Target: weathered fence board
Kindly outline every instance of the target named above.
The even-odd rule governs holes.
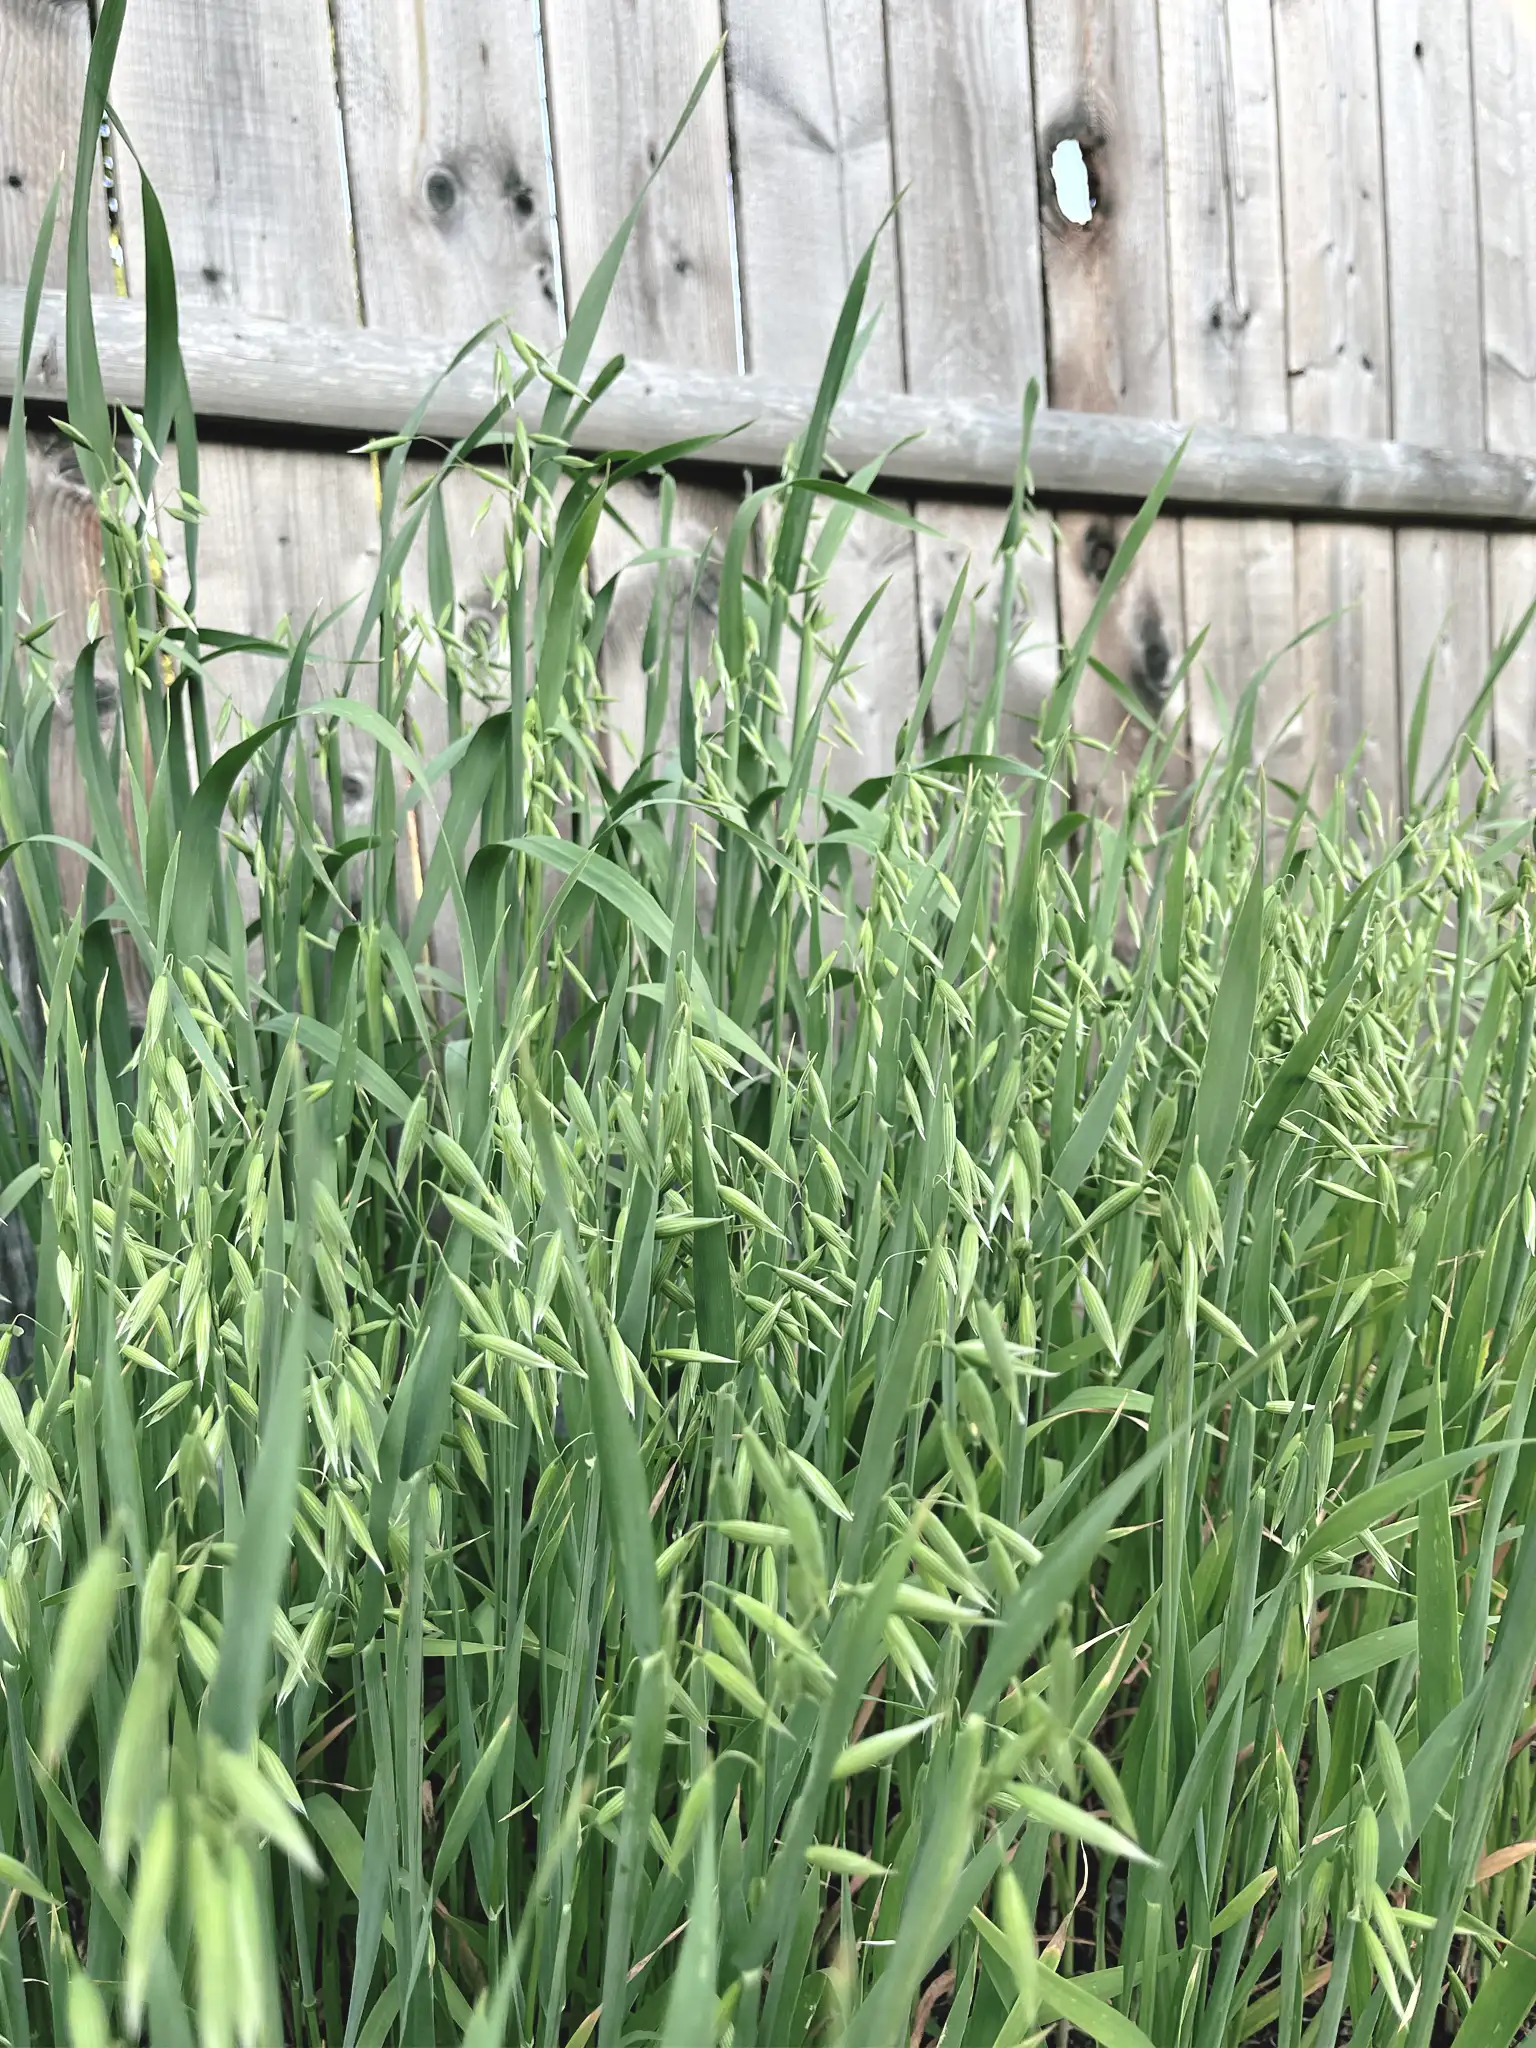
[[[1293,0],[1274,15],[1286,268],[1287,358],[1292,426],[1301,432],[1386,437],[1391,429],[1386,267],[1374,5],[1371,0]],[[1318,785],[1347,768],[1358,747],[1363,775],[1377,791],[1397,786],[1396,560],[1390,532],[1308,523],[1296,532],[1296,616],[1302,630],[1327,617],[1337,621],[1298,648],[1294,672],[1317,743]]]
[[[934,398],[992,396],[1017,401],[1031,375],[1044,382],[1045,352],[1029,50],[1023,9],[1002,0],[889,0],[886,15],[897,185],[905,191],[897,225],[908,388]],[[969,629],[958,633],[947,672],[934,699],[934,724],[952,724],[981,698],[992,674],[998,578],[992,559],[1002,527],[994,510],[923,499],[916,510],[946,538],[920,542],[918,553],[920,614],[926,652],[963,560],[970,555],[974,604]],[[1057,634],[1053,538],[1043,522],[1034,535],[1039,552],[1019,556],[1025,624],[1006,680],[1002,741],[1010,747],[1024,743],[1022,721],[1036,709],[1054,671]],[[947,167],[942,181],[931,175],[931,165]]]
[[[327,16],[308,0],[156,0],[153,9],[129,8],[113,86],[114,104],[144,160],[167,218],[182,303],[346,326],[358,317],[345,171]],[[221,445],[203,451],[199,495],[208,508],[198,542],[199,615],[203,623],[242,632],[270,633],[285,615],[295,624],[368,592],[378,560],[373,485],[368,462],[347,456]],[[247,718],[259,717],[277,673],[271,660],[236,655],[212,671],[217,693]],[[350,727],[341,728],[347,825],[359,830],[370,812],[375,750]],[[124,201],[129,292],[143,291],[140,212],[129,180]],[[335,661],[345,650],[345,629],[329,636],[323,651]],[[168,552],[178,530],[166,523]]]
[[[77,122],[90,40],[90,19],[83,5],[9,8],[0,19],[0,280],[26,279],[55,179],[62,174],[54,234],[46,274],[50,286],[63,287],[73,188],[64,148]],[[49,646],[62,678],[87,638],[89,612],[100,582],[100,527],[73,448],[65,437],[46,425],[28,435],[29,543],[23,565],[24,588],[33,620],[54,619]],[[54,722],[51,743],[54,819],[62,836],[89,837],[83,788],[75,771],[72,702],[66,689]],[[105,194],[89,223],[91,275],[98,289],[110,291],[112,273]],[[75,856],[60,854],[67,886],[75,892],[83,885],[84,866]],[[9,379],[16,359],[17,336],[6,349],[4,376]]]
[[[559,221],[569,309],[658,159],[687,97],[722,33],[717,0],[679,0],[665,10],[609,6],[605,0],[570,0],[546,14],[546,54]],[[593,363],[620,349],[724,372],[739,368],[724,76],[717,69],[671,159],[652,188],[615,282]],[[604,679],[612,700],[610,767],[621,781],[628,772],[645,724],[640,650],[653,581],[650,574],[624,576],[611,613]],[[678,490],[673,543],[704,550],[723,538],[735,507],[735,494],[687,483]],[[656,537],[656,498],[639,485],[615,493],[617,507],[649,546]],[[601,533],[596,558],[604,578],[617,572],[635,550],[614,528]]]
[[[1059,6],[1035,6],[1031,15],[1041,161],[1044,273],[1052,405],[1076,410],[1167,417],[1174,412],[1159,51],[1155,0],[1062,0]],[[1185,642],[1179,525],[1166,519],[1156,526],[1099,633],[1097,656],[1153,710],[1163,704]],[[1057,566],[1062,632],[1070,642],[1085,624],[1127,521],[1102,511],[1061,514]],[[1146,735],[1138,726],[1127,733],[1117,760],[1082,747],[1077,768],[1085,793],[1101,786],[1111,800],[1140,755]],[[1087,223],[1068,219],[1057,202],[1051,168],[1057,146],[1073,141],[1081,151],[1092,213]],[[1127,715],[1114,694],[1089,676],[1078,701],[1083,732],[1106,744],[1120,731]]]
[[[1240,430],[1046,409],[1036,419],[1030,465],[1041,502],[1066,506],[1139,504],[1183,449],[1168,498],[1170,508],[1217,508],[1233,520],[1256,514],[1525,530],[1536,527],[1536,458],[1471,449],[1452,454],[1407,444]],[[399,430],[453,353],[446,345],[371,330],[304,327],[189,308],[182,317],[181,342],[195,405],[209,420],[275,422],[308,431],[327,421],[351,435]],[[716,467],[777,466],[805,423],[814,394],[809,387],[631,362],[578,428],[576,445],[593,452],[653,445],[675,433],[722,436],[713,452]],[[1011,403],[856,392],[842,402],[832,424],[831,453],[850,468],[889,449],[884,478],[930,490],[1006,495],[1016,467],[1020,417]],[[104,380],[113,401],[142,402],[144,342],[142,311],[129,303],[104,299],[93,308]],[[494,393],[488,366],[472,359],[444,381],[421,426],[427,436],[460,432],[482,417]],[[44,409],[63,399],[63,298],[45,292],[27,388]],[[14,352],[20,330],[21,292],[0,285],[0,352]]]
[[[548,346],[725,28],[728,54],[642,215],[599,345],[642,356],[586,429],[598,447],[754,422],[730,450],[743,470],[772,471],[796,429],[850,266],[895,189],[905,194],[870,294],[885,312],[840,419],[833,454],[850,467],[927,425],[886,467],[947,538],[921,548],[886,530],[856,533],[828,609],[841,619],[878,574],[893,578],[850,708],[867,758],[886,753],[959,558],[986,580],[1000,513],[949,494],[1007,484],[1024,378],[1040,374],[1053,405],[1103,417],[1041,416],[1033,465],[1044,502],[1062,507],[1061,544],[1025,561],[1035,615],[1008,682],[1014,711],[1039,700],[1058,634],[1084,618],[1129,500],[1151,484],[1177,439],[1157,418],[1197,421],[1175,502],[1250,516],[1163,522],[1104,629],[1099,656],[1150,696],[1195,628],[1211,623],[1205,658],[1225,697],[1320,613],[1345,614],[1266,683],[1261,738],[1272,742],[1300,693],[1309,707],[1271,762],[1287,775],[1334,771],[1360,741],[1367,775],[1389,793],[1419,669],[1437,664],[1424,765],[1433,765],[1479,685],[1491,645],[1536,589],[1536,540],[1452,530],[1464,523],[1530,523],[1536,346],[1532,22],[1501,0],[885,0],[572,1],[507,9],[479,0],[138,0],[129,15],[113,98],[163,193],[179,261],[193,386],[207,415],[348,432],[397,424],[454,341],[496,312]],[[368,468],[333,451],[209,445],[202,592],[212,622],[265,627],[356,594],[375,560]],[[0,344],[54,168],[72,160],[91,13],[86,0],[0,5]],[[89,516],[57,451],[36,461],[34,560],[46,556],[58,651],[83,634],[95,555]],[[618,728],[633,735],[647,571],[621,581],[609,670]],[[1506,772],[1536,754],[1536,644],[1500,684],[1494,736]],[[721,530],[740,483],[680,487],[675,538],[699,545]],[[1052,190],[1050,153],[1064,139],[1084,149],[1095,208],[1087,225],[1065,219]],[[937,713],[952,718],[992,664],[985,601]],[[474,488],[449,493],[463,600],[484,577],[473,531]],[[118,163],[127,292],[143,288],[134,175]],[[108,379],[132,387],[132,341],[103,309]],[[486,389],[484,369],[463,374],[433,419],[446,431]],[[105,195],[91,232],[97,289],[111,290]],[[1107,741],[1122,707],[1088,689],[1085,722]],[[644,539],[655,533],[655,498],[636,488],[620,502]],[[1214,739],[1212,705],[1194,689],[1196,749]],[[1389,538],[1357,519],[1445,522]],[[264,683],[229,663],[223,681],[242,701]],[[616,530],[603,538],[608,571],[632,552]],[[60,379],[40,362],[33,388],[56,401]],[[1291,521],[1334,504],[1350,524]]]
[[[1487,446],[1496,451],[1536,450],[1536,118],[1536,15],[1511,13],[1509,0],[1471,0],[1480,227]],[[1495,689],[1494,726],[1499,771],[1506,777],[1528,775],[1536,762],[1536,638],[1527,636]],[[1536,539],[1499,535],[1490,542],[1492,629],[1496,638],[1510,631],[1536,597]]]
[[[1474,134],[1466,0],[1396,0],[1378,12],[1385,182],[1394,428],[1397,435],[1457,450],[1481,447],[1485,436]],[[1488,544],[1482,536],[1425,531],[1400,534],[1397,542],[1401,705],[1404,733],[1419,676],[1431,660],[1435,666],[1420,772],[1435,769],[1482,680],[1489,655]]]
[[[886,219],[893,201],[889,106],[880,0],[852,0],[832,11],[815,0],[728,0],[729,74],[733,112],[734,169],[746,366],[813,387],[820,374],[849,280],[882,223],[864,313],[877,321],[851,386],[864,394],[901,389],[904,373],[895,226]],[[868,519],[852,525],[824,592],[831,639],[841,640],[875,586],[888,579],[886,595],[862,636],[841,707],[856,746],[836,750],[831,781],[846,788],[891,759],[897,730],[915,696],[919,667],[915,550],[910,533]]]
[[[1176,404],[1181,415],[1282,434],[1289,422],[1285,349],[1285,288],[1270,8],[1259,0],[1160,0]],[[1228,708],[1251,676],[1293,638],[1296,627],[1293,531],[1282,521],[1251,522],[1236,530],[1195,519],[1184,524],[1183,551],[1187,619],[1211,628],[1191,691],[1192,742],[1198,759],[1216,743]],[[1296,706],[1295,663],[1283,658],[1262,688],[1257,739],[1278,772],[1305,775],[1313,751],[1312,736],[1293,725],[1279,738]]]
[[[67,165],[61,161],[76,122],[89,46],[90,18],[82,0],[75,4],[0,9],[0,281],[27,277],[54,178],[65,171],[47,277],[56,286],[64,281],[71,196]],[[71,445],[62,435],[46,430],[28,434],[29,543],[22,573],[32,619],[55,618],[50,646],[61,668],[71,663],[86,637],[89,606],[100,579],[100,537],[96,514]],[[40,1054],[44,1029],[35,958],[16,863],[8,863],[0,884],[0,964],[26,1040]],[[11,1371],[23,1371],[30,1353],[29,1322],[35,1287],[35,1254],[19,1212],[0,1222],[0,1321],[22,1320],[8,1360]],[[86,837],[88,813],[75,763],[71,717],[62,706],[49,741],[55,829],[67,839]],[[105,197],[89,224],[92,278],[99,289],[110,288]],[[58,860],[66,888],[76,900],[84,882],[84,863],[62,852]],[[17,352],[13,342],[4,373],[8,379]]]
[[[18,282],[26,278],[53,181],[62,170],[58,225],[48,273],[51,283],[63,285],[75,138],[92,26],[86,0],[64,0],[55,5],[17,4],[12,0],[0,12],[0,280]],[[105,194],[90,225],[93,276],[104,285],[109,269]]]
[[[534,11],[474,0],[334,0],[335,50],[360,305],[365,320],[458,345],[484,324],[500,319],[543,350],[557,351],[562,329],[558,237],[545,165],[539,58]],[[477,517],[490,488],[462,471],[446,481],[441,495],[454,574],[455,614],[443,623],[456,632],[471,615],[489,616],[492,586],[504,560],[504,521]],[[434,672],[411,691],[411,728],[426,759],[437,756],[449,738],[444,676]],[[425,546],[415,548],[402,578],[406,608],[429,614]],[[420,805],[412,826],[414,858],[423,874],[435,848],[435,809]],[[452,973],[457,957],[452,918],[444,918],[432,938],[434,957]],[[472,697],[461,704],[467,722],[477,715]],[[414,484],[426,473],[414,463],[408,474]]]
[[[84,4],[45,7],[27,6],[0,11],[0,282],[20,284],[28,276],[53,183],[62,171],[57,217],[46,274],[49,285],[61,289],[65,281],[72,188],[64,151],[77,121],[90,39],[90,20]],[[71,662],[85,636],[87,610],[99,580],[99,537],[95,515],[68,441],[44,427],[29,438],[29,480],[33,522],[26,579],[36,598],[34,617],[58,616],[52,644],[60,662]],[[111,289],[111,260],[107,244],[106,195],[90,221],[91,272],[98,290]],[[9,342],[3,375],[8,382],[15,364],[16,337]],[[59,728],[63,748],[70,746],[65,719]]]
[[[546,348],[560,337],[560,267],[546,171],[539,67],[534,10],[493,0],[332,0],[341,111],[361,307],[367,323],[463,341],[479,322],[504,314],[516,330]]]

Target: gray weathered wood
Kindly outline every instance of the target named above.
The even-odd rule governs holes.
[[[1280,434],[1288,427],[1284,276],[1272,41],[1268,0],[1159,0],[1165,112],[1176,405],[1189,417]],[[1191,694],[1191,737],[1197,759],[1216,742],[1224,713],[1253,674],[1295,636],[1294,535],[1285,522],[1256,520],[1233,529],[1191,520],[1183,537],[1187,624],[1211,628]],[[1312,738],[1292,722],[1297,700],[1296,663],[1288,657],[1275,667],[1262,691],[1255,739],[1282,774],[1306,773]]]
[[[531,6],[508,7],[497,0],[333,0],[337,68],[361,306],[369,323],[453,342],[498,317],[542,349],[556,349],[562,330],[558,241],[546,173],[535,14]],[[503,566],[505,519],[499,506],[483,521],[477,517],[490,491],[480,480],[463,474],[447,481],[442,497],[460,619],[493,606],[490,587]],[[429,635],[422,684],[413,693],[410,715],[426,758],[436,757],[448,740],[442,673]],[[437,810],[424,804],[409,818],[403,886],[410,890],[433,854]],[[430,613],[424,542],[411,553],[401,581],[404,603],[425,617]],[[445,914],[433,938],[433,956],[449,975],[457,971],[456,920]],[[461,707],[469,719],[477,712],[472,698]],[[413,485],[427,472],[413,463]]]
[[[1393,433],[1455,451],[1476,450],[1485,444],[1477,194],[1467,0],[1394,0],[1378,9],[1392,366]],[[1422,671],[1432,659],[1436,672],[1425,731],[1423,767],[1436,767],[1483,679],[1489,655],[1488,546],[1477,534],[1405,533],[1398,540],[1399,651],[1404,707],[1410,706]]]
[[[544,13],[551,132],[568,312],[656,162],[721,32],[718,0],[675,0],[666,8],[609,4],[609,0],[566,0]],[[618,348],[729,375],[739,365],[724,77],[717,68],[684,135],[647,198],[610,297],[593,365]],[[638,654],[654,571],[624,574],[615,600],[602,680],[610,695],[610,766],[623,779],[643,729],[643,679]],[[691,485],[679,490],[673,541],[700,550],[723,540],[738,494]],[[593,564],[602,578],[621,572],[634,551],[615,526],[600,533]],[[645,535],[654,521],[655,503],[636,487],[623,487],[614,501],[638,532]]]
[[[1045,409],[1036,420],[1031,465],[1039,497],[1055,504],[1135,503],[1143,499],[1189,436],[1169,502],[1172,507],[1354,520],[1536,529],[1536,459],[1517,454],[1240,429]],[[439,341],[226,315],[188,306],[181,335],[195,401],[203,418],[355,434],[398,430],[452,353]],[[803,427],[814,395],[809,387],[632,362],[578,431],[577,444],[592,451],[649,446],[683,435],[732,435],[713,456],[720,468],[774,467]],[[840,406],[829,445],[839,461],[852,468],[911,436],[921,437],[892,453],[883,472],[890,480],[933,489],[1001,493],[1011,484],[1020,418],[1012,402],[853,393]],[[143,314],[131,304],[102,300],[95,309],[104,377],[112,399],[139,404],[143,390]],[[423,432],[451,435],[478,421],[493,397],[489,366],[471,362],[450,379],[425,415]],[[44,407],[61,408],[64,392],[62,296],[46,293],[27,389]],[[21,293],[0,285],[0,356],[17,347]]]
[[[1286,257],[1287,355],[1292,425],[1304,432],[1384,437],[1391,432],[1387,291],[1374,0],[1291,0],[1274,14]],[[1380,796],[1396,790],[1399,761],[1395,559],[1391,534],[1316,523],[1299,528],[1296,537],[1296,608],[1300,627],[1339,613],[1336,624],[1306,641],[1295,657],[1298,686],[1315,740],[1319,780],[1343,769],[1359,746],[1362,774]]]
[[[1049,355],[1049,389],[1053,405],[1074,410],[1165,417],[1174,411],[1158,34],[1155,0],[1059,0],[1031,11]],[[1151,708],[1161,708],[1183,644],[1183,598],[1178,525],[1169,519],[1154,527],[1098,635],[1096,654]],[[1057,576],[1063,636],[1072,641],[1086,623],[1125,523],[1099,512],[1061,515]],[[1131,724],[1113,755],[1082,746],[1077,768],[1082,789],[1117,801],[1146,741],[1144,728]],[[1088,738],[1107,745],[1126,727],[1126,713],[1113,693],[1090,673],[1080,690],[1076,722]],[[1068,218],[1057,202],[1051,167],[1059,144],[1076,142],[1088,176],[1092,217],[1085,223]]]
[[[63,285],[77,132],[91,32],[91,15],[86,0],[54,0],[54,4],[39,4],[39,0],[8,0],[0,9],[0,283],[19,284],[26,281],[52,182],[62,173],[59,212],[48,273],[49,283]],[[110,277],[105,190],[90,223],[92,279],[105,288]]]
[[[72,190],[72,142],[78,123],[91,31],[85,0],[69,0],[69,5],[0,5],[0,286],[10,286],[19,304],[54,178],[63,170],[57,221],[46,276],[54,288],[64,284]],[[29,504],[24,586],[32,619],[54,618],[50,646],[61,684],[85,639],[90,606],[101,584],[101,544],[98,520],[72,447],[64,437],[46,428],[29,436],[28,482]],[[89,837],[83,787],[75,769],[69,691],[62,688],[54,730],[53,798],[59,829],[69,837]],[[104,191],[90,224],[91,271],[95,285],[107,290],[111,276]],[[19,344],[19,320],[0,342],[0,375],[9,385]],[[84,863],[61,853],[67,889],[76,897],[84,880]]]
[[[0,287],[9,287],[19,316],[0,338],[0,375],[9,386],[19,345],[20,303],[53,180],[63,170],[58,217],[46,275],[51,286],[63,287],[72,196],[72,167],[64,161],[78,123],[91,31],[85,0],[76,4],[0,6]],[[28,537],[23,586],[32,619],[54,618],[50,647],[62,685],[86,636],[89,609],[102,581],[99,523],[72,448],[64,437],[46,428],[28,436]],[[87,825],[83,787],[74,767],[70,694],[63,687],[55,729],[54,803],[61,831],[76,838]],[[92,281],[105,290],[110,280],[105,194],[91,223]],[[77,894],[84,881],[84,864],[64,854],[65,883]]]
[[[735,192],[746,365],[810,386],[819,378],[849,279],[892,204],[891,135],[880,0],[849,0],[832,10],[820,0],[727,0]],[[913,536],[870,519],[851,527],[821,596],[834,640],[847,630],[877,584],[889,580],[885,596],[862,636],[842,709],[854,746],[836,748],[829,768],[833,783],[847,786],[891,763],[897,731],[915,699],[920,663]],[[856,371],[853,388],[867,395],[901,388],[903,365],[895,227],[888,223],[878,243],[864,312],[878,321]]]
[[[568,309],[578,295],[660,153],[721,32],[718,0],[674,0],[664,9],[594,0],[563,0],[544,17],[552,146]],[[729,152],[723,79],[718,69],[641,213],[609,302],[597,350],[632,349],[675,363],[728,371],[737,365],[728,181]]]
[[[1536,450],[1536,118],[1536,18],[1527,10],[1513,11],[1506,0],[1472,0],[1473,64],[1481,233],[1487,445],[1496,451]],[[1528,778],[1536,764],[1536,639],[1528,635],[1495,689],[1494,722],[1498,769],[1503,778]],[[1490,542],[1493,633],[1500,637],[1517,622],[1536,596],[1536,540],[1506,535]]]
[[[458,336],[498,314],[542,348],[560,335],[559,260],[546,173],[534,11],[499,0],[333,0],[338,78],[362,311],[367,322],[397,331]]]
[[[1019,403],[1028,377],[1046,378],[1030,56],[1026,13],[1016,0],[887,0],[886,25],[897,184],[904,194],[897,222],[907,383],[921,407],[937,400],[989,398],[1014,416],[1002,444],[1017,451]],[[952,723],[972,707],[991,679],[998,593],[994,553],[1002,525],[996,511],[920,498],[917,511],[946,537],[918,546],[920,619],[927,646],[962,562],[969,555],[978,629],[957,645],[935,698],[935,724]],[[1019,746],[1056,672],[1058,638],[1053,539],[1043,520],[1035,532],[1039,550],[1021,553],[1022,635],[1006,681],[1004,742]]]
[[[159,0],[128,12],[113,83],[113,101],[145,163],[166,214],[184,317],[197,309],[327,323],[341,331],[359,318],[345,170],[327,11],[310,0]],[[225,446],[203,450],[200,497],[210,510],[199,537],[199,617],[207,625],[261,633],[366,594],[374,578],[378,541],[369,463],[337,454]],[[244,655],[216,665],[215,686],[227,709],[254,717],[264,704],[275,674],[271,662]],[[350,824],[361,824],[371,800],[374,748],[343,728]],[[125,175],[124,200],[129,291],[142,292],[142,228],[131,177]],[[341,651],[339,632],[322,652]],[[168,551],[178,537],[167,523]]]
[[[65,171],[48,279],[62,285],[72,191],[69,175],[91,30],[86,0],[47,5],[0,5],[0,283],[19,286],[29,273],[37,236],[55,175]],[[47,432],[28,435],[28,532],[24,582],[32,619],[55,618],[50,647],[60,674],[68,670],[85,637],[88,603],[100,580],[101,543],[96,513],[67,440]],[[40,1053],[43,1033],[34,947],[13,865],[0,878],[0,969],[16,1003],[23,1032]],[[20,1322],[8,1362],[13,1373],[24,1372],[30,1357],[30,1319],[35,1287],[35,1260],[26,1228],[17,1212],[0,1224],[0,1320]],[[68,712],[55,718],[52,740],[54,819],[61,834],[78,837],[86,823],[83,788],[75,768]],[[92,276],[105,289],[110,276],[104,196],[90,224]],[[83,889],[84,864],[60,855],[62,876],[71,906]],[[17,354],[14,339],[0,373],[8,384]]]
[[[850,275],[893,203],[891,135],[880,0],[846,0],[834,10],[819,0],[725,0],[745,350],[748,367],[808,386],[818,378]],[[852,387],[864,392],[899,391],[904,377],[895,226],[891,223],[877,245],[865,312],[880,315]]]

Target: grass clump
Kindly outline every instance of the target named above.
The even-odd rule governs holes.
[[[151,399],[123,456],[95,375],[82,256],[71,301],[71,420],[102,509],[118,724],[98,742],[89,650],[74,684],[94,835],[83,902],[68,906],[44,778],[52,670],[20,599],[21,436],[4,484],[0,809],[47,1000],[41,1043],[3,991],[5,1208],[26,1218],[39,1266],[29,1369],[1,1380],[0,2032],[9,2043],[849,2043],[1357,2044],[1515,2041],[1533,1999],[1531,1686],[1536,1644],[1530,1409],[1536,1369],[1533,871],[1522,830],[1448,792],[1389,831],[1368,799],[1267,818],[1245,694],[1224,750],[1182,794],[1164,790],[1173,737],[1154,733],[1118,821],[1073,813],[1072,712],[1097,621],[1069,653],[1025,759],[1000,752],[1000,678],[965,732],[923,737],[958,589],[893,765],[842,797],[825,787],[822,716],[858,645],[832,637],[819,592],[849,518],[898,516],[867,485],[820,486],[827,421],[862,318],[860,270],[815,413],[786,476],[748,504],[723,547],[718,634],[682,669],[669,619],[690,570],[665,566],[647,638],[647,746],[622,787],[604,773],[596,677],[608,600],[588,562],[619,464],[571,453],[606,270],[583,301],[558,368],[508,348],[504,403],[422,483],[382,447],[382,561],[340,686],[315,697],[310,636],[274,646],[269,715],[216,750],[202,706],[224,644],[165,576],[150,508],[173,425],[183,490],[195,493],[194,442],[167,306],[151,307]],[[456,631],[441,485],[473,465],[506,526],[497,638],[473,648]],[[346,723],[378,750],[370,829],[337,843],[324,788]],[[448,690],[448,751],[423,759],[408,709],[432,675]],[[120,4],[103,7],[84,134],[99,124]],[[403,605],[405,560],[427,546],[433,615]],[[419,894],[399,857],[410,817],[432,830]],[[1157,508],[1152,501],[1104,583],[1106,606]],[[1025,529],[1022,464],[1001,579]],[[149,992],[136,1030],[125,961]]]

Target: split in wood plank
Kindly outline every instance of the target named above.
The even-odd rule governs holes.
[[[1052,404],[1073,411],[1167,417],[1174,413],[1157,0],[1056,0],[1030,10],[1042,175],[1043,262]],[[1167,702],[1185,642],[1180,533],[1175,519],[1156,524],[1100,627],[1094,654],[1150,713],[1179,716],[1186,706]],[[1148,742],[1146,728],[1129,717],[1122,699],[1090,671],[1080,690],[1074,720],[1086,741],[1077,752],[1078,806],[1088,808],[1096,797],[1117,806]],[[1059,522],[1057,579],[1063,638],[1070,643],[1086,625],[1126,525],[1108,512],[1062,512]],[[1079,149],[1087,186],[1088,218],[1070,219],[1059,202],[1053,172],[1058,148],[1073,144]],[[1185,764],[1183,754],[1168,763],[1171,777]]]
[[[874,322],[850,387],[864,396],[901,387],[904,374],[896,231],[887,219],[894,198],[889,104],[881,0],[847,0],[831,11],[818,0],[727,0],[736,207],[746,365],[812,387],[818,380],[855,267],[878,234],[863,317]],[[862,632],[838,706],[851,745],[836,747],[829,764],[829,783],[843,790],[892,765],[897,732],[916,695],[920,666],[916,551],[912,534],[870,518],[852,522],[818,599],[830,645],[839,644],[873,591],[884,581],[885,595]]]

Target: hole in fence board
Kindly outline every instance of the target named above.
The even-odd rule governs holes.
[[[1074,225],[1087,226],[1092,222],[1094,208],[1086,159],[1080,142],[1075,137],[1065,137],[1056,144],[1051,156],[1051,174],[1058,207],[1063,217]]]

